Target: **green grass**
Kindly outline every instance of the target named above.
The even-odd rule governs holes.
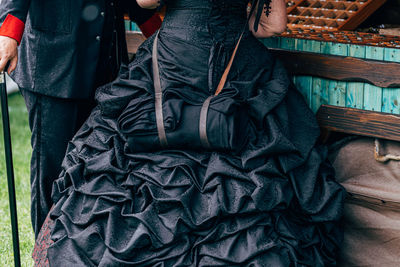
[[[30,175],[29,169],[31,152],[30,139],[30,132],[28,124],[28,114],[22,97],[19,93],[15,93],[8,97],[9,107],[10,123],[13,153],[14,172],[15,178],[18,215],[19,232],[21,259],[22,266],[33,266],[33,261],[31,258],[34,242],[34,236],[31,225],[30,214]],[[13,255],[11,230],[7,180],[5,162],[3,129],[2,122],[0,119],[0,213],[0,266],[14,266]]]

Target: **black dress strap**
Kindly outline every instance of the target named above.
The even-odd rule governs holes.
[[[200,140],[203,147],[209,149],[211,148],[207,135],[207,119],[210,102],[211,100],[214,96],[212,95],[213,96],[209,96],[204,102],[201,109],[199,125],[199,130]]]
[[[161,147],[166,147],[169,145],[168,144],[165,131],[163,114],[162,107],[162,92],[158,63],[158,57],[157,48],[159,31],[157,33],[154,40],[152,54],[153,81],[155,90],[155,110],[157,129]]]

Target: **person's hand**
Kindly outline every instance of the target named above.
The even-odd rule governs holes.
[[[8,70],[7,70],[9,74],[14,71],[17,65],[18,59],[18,49],[17,51],[18,44],[16,40],[12,38],[5,36],[0,36],[0,71],[3,71],[9,61],[10,63]]]

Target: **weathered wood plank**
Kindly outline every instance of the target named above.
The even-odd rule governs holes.
[[[329,98],[328,103],[332,105],[341,106],[345,106],[346,92],[347,84],[346,82],[338,81],[331,81],[330,83],[329,81],[328,92]],[[330,43],[330,44],[327,48],[327,54],[334,55],[343,56],[347,56],[348,54],[348,44],[336,43]]]
[[[363,108],[364,88],[364,83],[356,82],[348,82],[347,84],[346,97],[346,107],[358,108],[361,109]],[[349,54],[347,54],[351,57],[361,58],[365,58],[365,46],[354,45],[350,45],[349,50]]]
[[[138,48],[146,39],[142,33],[130,31],[127,31],[126,33],[126,37],[128,53],[133,54],[135,54],[136,53]]]
[[[382,112],[386,112],[391,113],[400,114],[400,88],[383,88],[382,91]],[[400,49],[386,48],[384,50],[384,60],[390,62],[400,62]]]
[[[313,106],[312,108],[315,113],[321,105],[324,104],[328,104],[329,102],[329,84],[330,84],[332,80],[321,78],[319,78],[320,82],[320,97],[317,99],[313,99]],[[329,52],[329,47],[331,43],[329,42],[321,42],[321,53],[326,54],[330,53]],[[319,79],[315,77],[314,77],[314,79]]]
[[[379,87],[388,87],[383,84],[375,83],[375,85],[366,84],[364,88],[364,98],[363,109],[375,111],[381,111],[382,107],[382,88]],[[383,60],[384,56],[384,48],[380,47],[374,47],[366,46],[366,59],[372,59]],[[365,71],[367,75],[371,76],[378,75],[386,79],[390,79],[384,71],[385,66],[392,64],[399,64],[397,63],[391,63],[385,62],[381,67],[377,66],[373,69],[362,69],[362,71]],[[399,76],[397,71],[396,76]]]
[[[323,130],[333,131],[372,137],[388,139],[389,140],[400,141],[400,115],[356,109],[326,105],[322,105],[317,114],[317,119],[320,126]]]
[[[288,50],[293,50],[295,49],[295,45],[296,39],[294,38],[281,38],[280,43],[280,48]]]
[[[271,38],[266,38],[262,39],[263,44],[267,47],[270,48],[279,48],[280,46],[280,38],[278,37],[269,37]]]
[[[313,111],[316,112],[321,104],[323,103],[323,98],[324,98],[323,94],[322,85],[322,79],[317,77],[312,77],[311,92],[312,90],[310,106]],[[310,52],[321,53],[322,51],[322,43],[318,41],[311,41],[311,50],[307,50]]]
[[[357,81],[370,83],[382,87],[400,87],[400,63],[391,62],[391,63],[383,61],[383,48],[381,52],[379,51],[380,47],[366,47],[372,49],[376,49],[378,52],[369,52],[369,55],[378,57],[381,55],[380,60],[365,59],[361,59],[349,57],[326,55],[321,55],[316,53],[312,53],[296,51],[288,51],[281,49],[271,49],[285,64],[286,68],[293,74],[298,75],[311,75],[341,81]]]
[[[312,81],[313,79],[310,74],[310,76],[295,76],[294,82],[299,91],[300,91],[309,105],[311,108],[312,94]],[[310,52],[313,51],[313,42],[309,40],[297,39],[296,40],[295,47],[296,51],[303,52],[301,51],[306,51]],[[286,66],[290,63],[285,60],[288,60],[284,58],[280,58],[283,59]],[[293,52],[293,54],[297,54],[299,52]]]
[[[140,28],[138,26],[135,22],[131,22],[130,29],[131,31],[140,32],[141,32]]]
[[[126,31],[130,31],[131,27],[130,24],[131,26],[131,22],[129,20],[125,19],[124,22],[125,29]]]

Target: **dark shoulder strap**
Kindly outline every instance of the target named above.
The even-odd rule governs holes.
[[[153,81],[155,90],[155,110],[157,129],[161,147],[167,147],[168,144],[165,131],[163,115],[162,108],[162,91],[159,71],[158,62],[158,55],[157,51],[158,39],[159,32],[157,32],[153,43],[152,56]]]
[[[226,81],[228,76],[234,59],[240,43],[243,36],[244,32],[242,32],[238,41],[236,45],[232,55],[224,72],[221,78],[215,93],[214,96],[217,96],[222,90],[225,85]]]

